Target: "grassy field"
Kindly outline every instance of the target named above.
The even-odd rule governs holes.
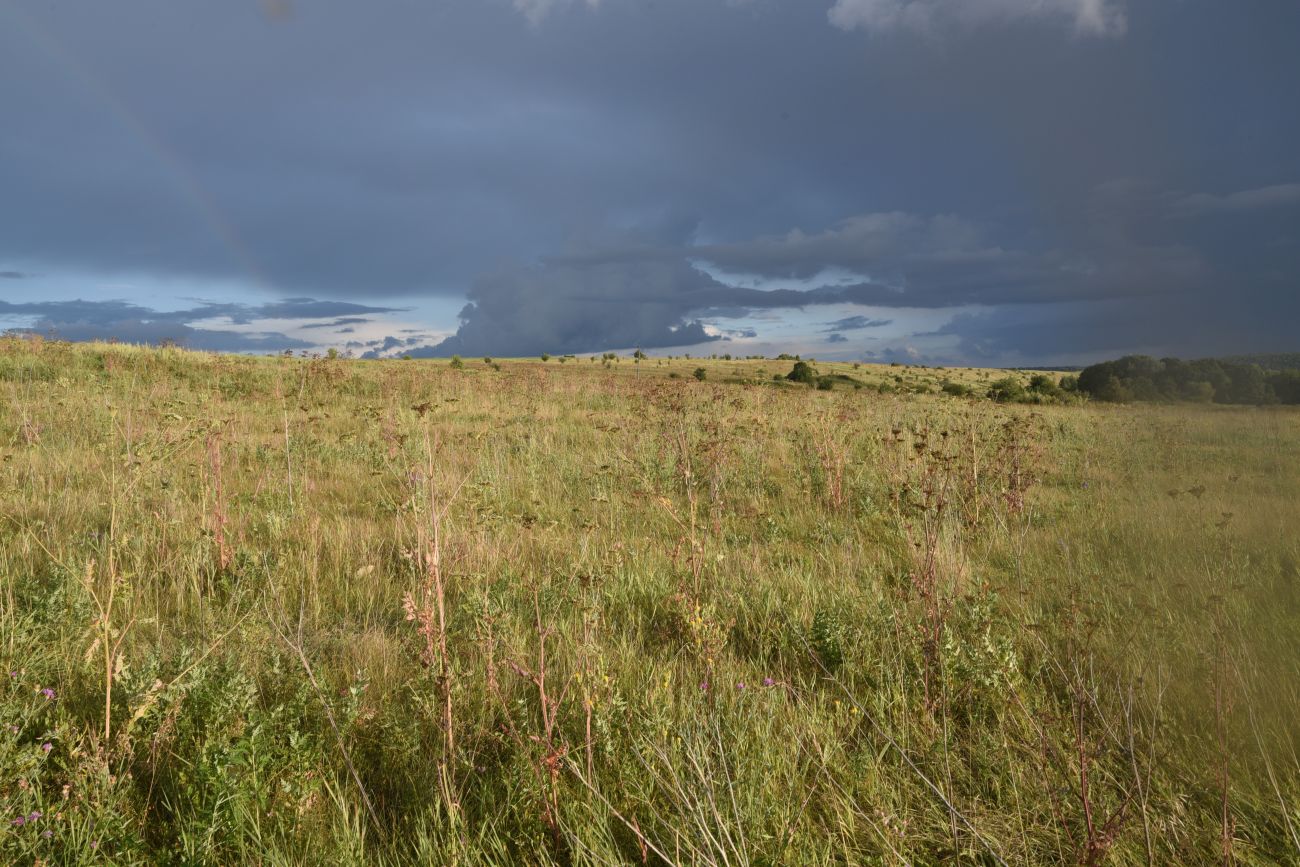
[[[774,380],[791,362],[710,360],[429,362],[261,358],[8,339],[0,342],[0,631],[0,859],[7,863],[108,864],[1296,864],[1300,851],[1300,412],[1283,409],[1093,405],[1020,406],[932,393],[944,379],[981,385],[1005,372],[817,364],[842,377],[829,392]]]

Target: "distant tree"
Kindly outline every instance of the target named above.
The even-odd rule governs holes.
[[[548,362],[551,357],[548,353],[542,353],[540,356],[540,360],[543,362]]]
[[[703,367],[697,367],[693,373],[694,378],[699,381],[705,381],[707,377],[707,370]]]
[[[1271,387],[1277,400],[1282,403],[1289,404],[1300,404],[1300,370],[1288,369],[1273,373],[1269,378]]]
[[[646,353],[642,349],[638,348],[633,352],[633,358],[639,361],[647,358]]]
[[[464,363],[459,355],[453,355],[450,361],[450,367],[453,369],[464,369]]]

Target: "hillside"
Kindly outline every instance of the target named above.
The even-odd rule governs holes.
[[[386,361],[220,356],[165,349],[4,339],[0,344],[0,612],[4,626],[0,796],[11,820],[0,850],[6,863],[767,864],[1196,864],[1294,861],[1300,824],[1300,542],[1300,412],[1289,408],[995,402],[939,392],[946,381],[986,390],[1008,372],[816,363],[828,391],[785,381],[790,361],[697,359]]]

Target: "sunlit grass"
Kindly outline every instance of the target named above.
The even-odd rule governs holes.
[[[64,862],[876,864],[981,863],[1293,863],[1300,855],[1300,694],[1300,414],[1286,409],[1074,405],[1006,406],[936,393],[944,380],[985,386],[1004,372],[817,363],[820,372],[845,375],[830,392],[774,380],[791,362],[684,359],[429,361],[244,358],[129,347],[0,341],[0,664],[9,676],[0,694],[0,784],[6,860]]]

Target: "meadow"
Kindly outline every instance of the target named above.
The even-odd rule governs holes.
[[[661,359],[393,360],[224,356],[163,349],[3,338],[0,356],[0,862],[19,864],[661,864],[684,865],[1300,864],[1300,412],[1296,408],[992,402],[977,395],[1007,372],[819,363],[826,390],[784,381],[790,360]],[[943,381],[969,384],[977,397],[940,393]]]

